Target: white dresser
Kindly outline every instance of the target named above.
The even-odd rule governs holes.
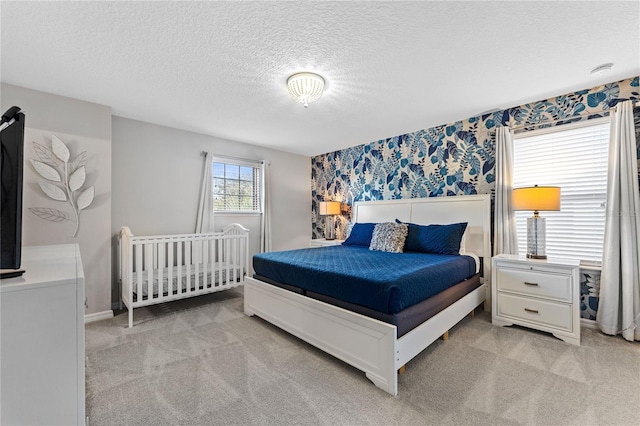
[[[535,260],[520,256],[501,254],[492,258],[493,279],[492,284],[492,323],[503,326],[516,324],[551,333],[555,336],[571,344],[580,345],[579,262],[580,261],[564,259]]]
[[[61,425],[84,424],[85,414],[84,329],[84,276],[78,244],[60,245],[23,247],[21,268],[27,272],[21,277],[0,280],[0,325],[1,329],[0,366],[0,425]]]

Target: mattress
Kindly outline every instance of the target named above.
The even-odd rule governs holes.
[[[190,285],[191,290],[207,288],[211,287],[211,264],[198,264],[198,288],[196,288],[196,265],[190,265],[190,273],[187,277],[187,265],[177,266],[170,268],[166,267],[162,269],[162,284],[163,294],[173,293],[182,292],[187,290],[187,285]],[[227,270],[231,279],[240,280],[242,268],[238,265],[229,265],[222,263],[216,263],[215,266],[214,286],[227,281]],[[160,269],[154,269],[152,272],[152,287],[153,295],[157,295],[158,291],[159,275]],[[145,299],[148,295],[148,285],[149,277],[147,271],[142,271],[142,295]],[[138,284],[138,273],[133,271],[132,284],[133,293],[137,296]],[[169,268],[172,272],[171,286],[171,290],[169,293]],[[178,283],[178,269],[180,272],[180,286]],[[205,265],[207,269],[205,276],[204,269]],[[220,269],[228,266],[228,269]]]
[[[439,293],[451,286],[476,275],[476,262],[472,257],[460,255],[444,255],[412,252],[402,253],[392,253],[370,250],[365,246],[337,246],[264,253],[253,256],[253,265],[256,274],[278,283],[299,288],[304,292],[325,296],[373,310],[380,313],[394,315]]]

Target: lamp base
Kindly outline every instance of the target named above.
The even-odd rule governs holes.
[[[533,255],[528,253],[526,256],[527,258],[536,259],[547,259],[547,256],[545,255]]]
[[[336,238],[335,227],[334,223],[333,218],[332,216],[326,216],[325,231],[325,240],[329,241],[337,239]]]
[[[536,259],[546,259],[546,230],[546,219],[536,214],[532,217],[527,218],[527,258]]]

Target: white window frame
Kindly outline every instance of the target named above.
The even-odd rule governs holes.
[[[250,167],[254,169],[254,181],[253,197],[258,208],[247,210],[217,209],[215,207],[215,198],[213,201],[214,215],[261,215],[263,210],[263,200],[264,192],[262,188],[264,182],[261,162],[236,158],[232,157],[220,156],[212,156],[212,173],[211,177],[212,181],[212,197],[216,197],[215,190],[215,183],[217,178],[214,175],[214,163],[221,163],[226,165],[230,165],[242,167]],[[257,182],[257,189],[255,186]]]
[[[597,264],[601,261],[604,232],[607,174],[608,163],[609,117],[603,117],[538,130],[517,132],[513,136],[514,151],[513,167],[514,188],[538,185],[561,186],[561,212],[540,212],[541,216],[546,218],[546,253],[548,257],[560,257],[579,260]],[[559,147],[556,155],[546,154],[531,145],[525,149],[517,144],[527,143],[534,144],[546,135],[586,128],[595,126],[606,128],[606,135],[602,139],[605,151],[595,153],[595,157],[581,156],[578,148],[574,157],[569,157],[572,147],[569,140]],[[532,216],[533,212],[517,211],[516,217],[519,253],[526,253],[526,218]],[[525,155],[536,156],[541,170],[528,169],[517,166]],[[567,177],[568,173],[583,170],[597,171],[586,178],[584,174],[574,180]],[[580,168],[581,164],[592,169]],[[538,178],[530,178],[538,173]],[[564,162],[566,167],[559,166]]]

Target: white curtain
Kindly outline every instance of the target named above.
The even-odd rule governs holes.
[[[495,195],[494,224],[494,255],[503,253],[510,254],[518,254],[517,234],[516,227],[516,221],[512,206],[513,176],[513,143],[510,131],[508,127],[498,127],[496,131],[496,152],[495,175],[496,188]]]
[[[266,161],[262,160],[260,164],[262,179],[262,195],[261,199],[262,203],[262,209],[260,233],[260,248],[261,252],[268,252],[272,250],[270,214],[270,198],[269,193],[270,181],[269,172],[270,164]]]
[[[212,192],[212,155],[210,152],[206,152],[204,157],[204,163],[201,186],[201,192],[199,201],[195,233],[207,233],[214,232],[214,218]]]
[[[639,248],[640,232],[640,199],[636,153],[636,144],[633,119],[633,108],[630,100],[618,104],[616,109],[611,115],[607,192],[607,204],[600,295],[596,321],[599,327],[605,334],[621,334],[627,341],[640,340],[640,252]]]

